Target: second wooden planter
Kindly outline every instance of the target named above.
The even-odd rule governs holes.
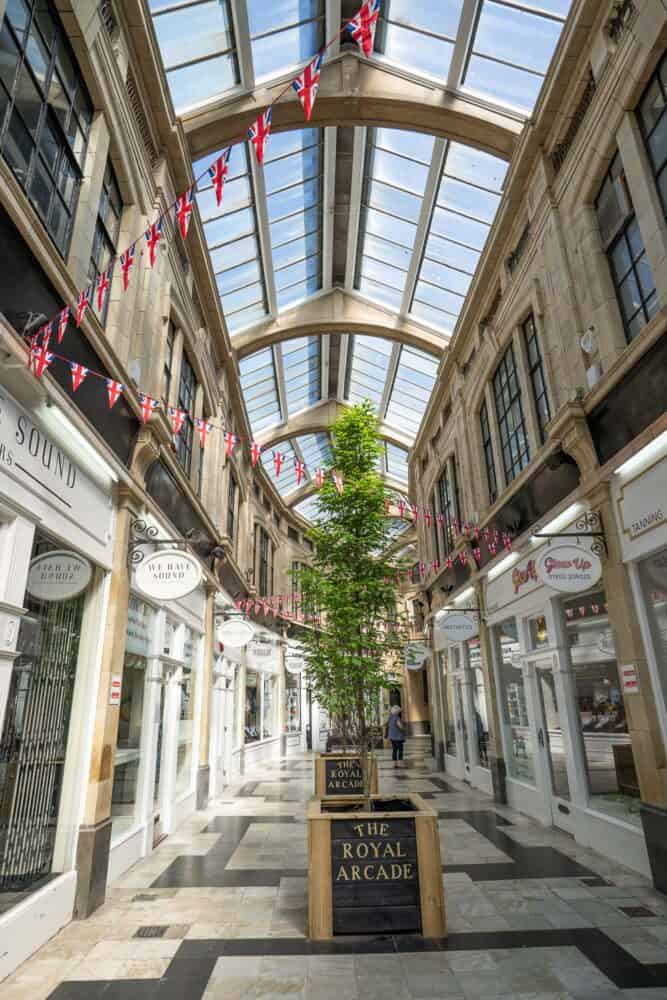
[[[316,798],[333,797],[348,797],[356,798],[363,793],[361,762],[358,754],[342,752],[317,754],[314,761],[314,794]],[[371,754],[369,758],[371,795],[378,792],[377,758]]]

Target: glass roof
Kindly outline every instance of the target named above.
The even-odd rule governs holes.
[[[411,347],[403,346],[400,350],[398,362],[385,413],[380,416],[390,425],[405,433],[416,435],[433,388],[438,366],[438,360],[432,356]]]
[[[319,498],[317,493],[308,496],[295,505],[293,509],[302,516],[309,520],[314,521],[319,513]]]
[[[252,430],[256,433],[271,426],[279,425],[295,413],[319,402],[321,395],[321,359],[322,339],[318,336],[291,339],[274,346],[261,349],[243,358],[239,363],[242,390]],[[280,399],[284,400],[285,413]]]
[[[407,485],[408,481],[408,453],[407,449],[400,448],[391,442],[385,441],[385,465],[387,474],[392,478]]]
[[[256,82],[261,82],[273,76],[278,76],[299,67],[315,55],[324,42],[324,0],[262,0],[247,0],[248,25],[249,29],[254,75]]]

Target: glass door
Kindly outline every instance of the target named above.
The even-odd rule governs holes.
[[[455,680],[456,701],[457,731],[463,753],[463,758],[466,768],[470,765],[469,757],[468,730],[466,717],[462,678],[458,676]]]
[[[539,712],[537,720],[537,737],[539,748],[548,777],[548,789],[553,820],[554,824],[569,830],[571,825],[569,805],[570,793],[567,771],[566,751],[561,722],[555,679],[552,661],[536,662],[536,675],[539,700]]]
[[[153,847],[160,843],[166,835],[163,831],[161,813],[161,786],[163,779],[162,761],[163,757],[163,738],[165,723],[166,697],[166,678],[161,678],[160,683],[160,690],[159,701],[156,711],[156,719],[158,730],[157,734],[153,794],[153,810],[154,816],[153,839]]]

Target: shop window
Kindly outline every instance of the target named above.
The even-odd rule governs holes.
[[[175,327],[171,319],[168,324],[166,341],[165,358],[163,369],[163,379],[162,396],[164,404],[169,406],[170,398],[170,394],[173,377],[173,371],[174,349],[176,334]]]
[[[439,563],[441,560],[441,544],[440,540],[439,527],[436,516],[437,512],[436,499],[434,492],[431,497],[431,509],[433,513],[433,526],[435,549],[435,558]]]
[[[286,686],[286,731],[289,733],[301,732],[301,675],[291,673],[287,671],[285,676]]]
[[[244,742],[249,743],[257,741],[261,738],[260,697],[260,686],[261,677],[257,672],[247,671],[246,677],[244,731]]]
[[[494,503],[498,496],[498,492],[496,472],[488,410],[486,401],[484,401],[481,408],[479,417],[483,451],[484,455],[490,504]]]
[[[56,11],[50,0],[15,0],[8,4],[0,32],[0,145],[2,154],[42,220],[59,251],[64,256],[68,248],[92,118],[92,104]]]
[[[269,738],[275,735],[276,723],[275,724],[276,705],[275,698],[276,682],[277,678],[273,675],[264,675],[263,680],[262,728],[262,738]]]
[[[176,437],[176,452],[179,460],[187,476],[191,476],[194,430],[194,414],[197,383],[194,370],[185,352],[182,357],[179,383],[178,402],[178,407],[187,414],[179,434]]]
[[[4,722],[0,732],[0,912],[4,894],[28,890],[51,872],[79,650],[84,594],[65,601],[41,601],[26,593],[24,600],[26,612],[21,619],[17,643],[17,656],[11,665]],[[38,535],[31,555],[36,556],[58,547]]]
[[[191,790],[194,777],[193,770],[193,731],[195,715],[196,662],[198,643],[192,630],[185,628],[182,657],[184,662],[179,683],[180,687],[180,702],[178,722],[178,735],[175,790],[177,798],[184,796]]]
[[[617,151],[595,202],[602,243],[608,260],[625,330],[627,340],[631,341],[643,328],[657,311],[658,304],[653,275],[645,250],[620,156]]]
[[[543,444],[546,439],[546,426],[551,418],[550,408],[544,372],[543,362],[534,318],[531,314],[522,325],[528,363],[528,370],[533,392],[533,397],[540,435],[540,440]]]
[[[640,563],[639,570],[646,611],[650,628],[653,647],[662,689],[663,698],[667,698],[667,548],[663,548]]]
[[[532,738],[531,734],[522,666],[519,657],[520,649],[516,621],[512,618],[501,623],[495,630],[500,657],[499,667],[501,694],[501,706],[502,722],[505,733],[505,750],[508,775],[517,780],[535,785],[535,777]]]
[[[101,273],[106,270],[116,253],[122,210],[122,200],[118,183],[110,160],[108,160],[102,185],[88,271],[88,280],[94,284]],[[99,318],[103,326],[106,321],[109,299],[109,290],[107,290]],[[96,308],[97,298],[96,293],[93,297],[93,302]]]
[[[446,654],[441,654],[444,663],[446,663],[445,686],[445,750],[448,755],[457,756],[457,740],[456,717],[454,702],[454,683],[452,673],[458,662],[458,650],[450,646]]]
[[[446,463],[438,482],[438,496],[440,512],[443,516],[442,532],[444,555],[448,554],[453,550],[455,543],[455,534],[453,522],[460,520],[460,511],[455,456],[452,455]]]
[[[489,768],[489,732],[484,677],[481,661],[480,639],[473,639],[468,641],[468,651],[469,663],[473,678],[473,688],[472,686],[475,735],[479,765],[485,768]]]
[[[513,345],[510,343],[493,377],[493,388],[505,477],[507,485],[526,467],[530,459],[530,451],[522,404],[521,392]]]
[[[258,596],[263,597],[272,595],[273,577],[273,546],[267,531],[263,527],[258,525],[256,530],[257,554],[256,562],[258,575]]]
[[[639,825],[639,787],[634,764],[632,744],[628,729],[623,693],[620,685],[614,640],[609,621],[605,592],[600,590],[562,600],[575,680],[577,703],[587,768],[591,808]]]
[[[664,211],[667,217],[667,55],[666,53],[651,78],[639,103],[637,112],[646,146]]]

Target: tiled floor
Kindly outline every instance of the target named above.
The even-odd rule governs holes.
[[[86,922],[72,923],[0,987],[1,1000],[201,1000],[376,1000],[515,998],[519,1000],[667,1000],[667,898],[653,892],[647,880],[574,843],[558,831],[544,829],[455,780],[415,766],[399,773],[383,762],[380,772],[381,791],[419,789],[439,813],[449,938],[434,943],[399,935],[311,942],[305,937],[307,891],[305,807],[312,788],[312,763],[299,756],[268,766],[237,783],[207,810],[192,817],[149,858],[135,866],[110,888],[105,905]]]

